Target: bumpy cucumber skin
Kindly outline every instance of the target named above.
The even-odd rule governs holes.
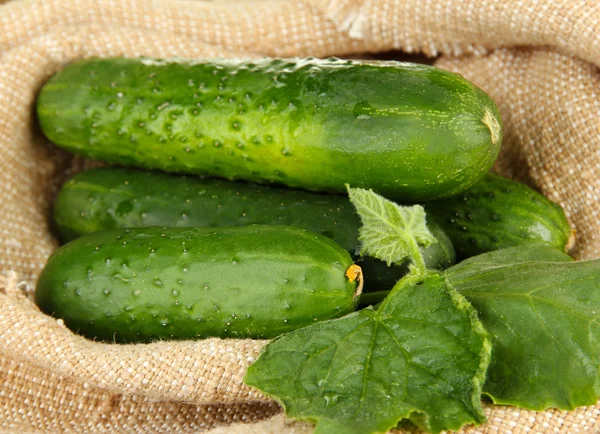
[[[39,95],[37,111],[42,131],[55,144],[72,152],[111,163],[181,173],[199,174],[265,183],[275,183],[312,190],[345,192],[345,182],[357,187],[372,188],[383,195],[410,200],[429,200],[459,193],[480,179],[495,161],[500,148],[502,134],[498,109],[485,93],[459,75],[428,66],[396,62],[369,62],[306,59],[241,61],[213,60],[203,62],[114,58],[84,60],[70,65],[50,79]]]
[[[560,206],[524,184],[520,183],[490,173],[468,190],[454,197],[431,202],[425,204],[427,215],[441,226],[451,239],[459,260],[490,251],[527,244],[544,243],[564,251],[568,242],[571,230],[564,212]]]
[[[288,225],[316,232],[333,239],[351,254],[360,265],[366,278],[365,291],[391,289],[407,271],[406,265],[388,267],[385,263],[373,258],[359,258],[360,243],[358,239],[360,220],[347,196],[313,193],[304,191],[212,179],[205,179],[154,172],[116,168],[98,168],[79,173],[63,185],[56,199],[54,209],[54,220],[62,240],[67,241],[81,235],[114,228],[160,226],[191,227],[244,226],[255,224]],[[426,264],[433,269],[443,269],[455,263],[454,249],[447,235],[433,223],[428,226],[438,241],[425,249],[424,253]]]
[[[356,306],[355,293],[358,281],[350,282],[345,273],[352,264],[349,254],[330,239],[311,232],[284,226],[252,226],[241,228],[153,228],[120,229],[96,233],[79,238],[61,247],[51,256],[38,281],[34,300],[43,311],[63,320],[68,327],[89,338],[119,342],[142,342],[160,339],[191,339],[211,337],[234,338],[270,338],[320,320],[331,318],[353,311]]]

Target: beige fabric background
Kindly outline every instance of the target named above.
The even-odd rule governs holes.
[[[205,341],[119,346],[89,342],[72,334],[62,324],[40,313],[26,296],[56,242],[49,231],[49,213],[54,193],[63,180],[86,164],[49,145],[38,132],[33,114],[35,95],[44,82],[65,64],[81,57],[117,55],[167,57],[346,55],[395,49],[441,56],[437,65],[460,72],[486,90],[498,102],[504,121],[504,147],[496,168],[502,174],[526,181],[562,205],[579,234],[573,253],[581,260],[600,256],[600,3],[595,0],[255,0],[251,1],[149,0],[21,0],[0,5],[0,273],[0,364],[0,432],[196,432],[217,426],[214,432],[275,433],[309,433],[309,426],[269,417],[279,413],[277,405],[241,383],[245,371],[265,342],[209,339]],[[506,407],[488,408],[489,424],[465,432],[490,433],[599,432],[600,404],[570,412],[532,412]]]

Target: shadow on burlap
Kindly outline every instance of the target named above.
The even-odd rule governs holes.
[[[459,72],[486,90],[497,102],[503,115],[505,140],[496,171],[528,183],[562,205],[579,234],[573,253],[579,260],[600,257],[600,77],[600,4],[593,0],[487,0],[390,0],[306,0],[202,1],[31,0],[10,2],[0,7],[0,271],[4,277],[0,281],[0,432],[196,432],[216,427],[214,432],[241,433],[310,433],[310,426],[285,420],[276,404],[241,383],[245,370],[262,348],[264,341],[211,339],[203,341],[118,346],[91,342],[72,334],[60,322],[41,314],[26,296],[56,243],[48,226],[52,199],[61,183],[87,163],[48,145],[36,127],[33,108],[36,94],[46,80],[71,60],[94,56],[211,57],[286,56],[322,56],[401,50],[440,56],[437,65]],[[597,432],[600,409],[600,405],[569,411],[532,412],[506,407],[487,408],[488,424],[464,432],[492,433],[503,432]]]

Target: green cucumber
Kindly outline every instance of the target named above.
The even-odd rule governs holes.
[[[349,254],[332,240],[315,233],[286,226],[251,226],[240,228],[150,228],[120,229],[95,233],[77,239],[59,248],[50,258],[37,283],[35,300],[41,310],[63,320],[69,328],[89,338],[117,342],[145,342],[160,339],[191,339],[211,337],[234,338],[270,338],[320,320],[336,317],[355,310],[361,286],[356,271],[361,269],[354,265]]]
[[[427,215],[445,230],[452,241],[459,260],[490,251],[527,244],[545,243],[563,251],[567,251],[570,243],[571,229],[564,212],[560,206],[524,184],[490,173],[466,191],[454,197],[431,202],[425,204]]]
[[[358,239],[360,220],[347,196],[313,193],[304,191],[212,179],[207,179],[120,168],[98,168],[79,173],[63,185],[57,196],[54,207],[54,220],[61,239],[67,241],[85,234],[115,228],[159,226],[189,227],[244,226],[255,224],[288,225],[317,232],[334,240],[350,253],[361,266],[366,277],[366,290],[391,289],[407,271],[407,266],[388,266],[383,262],[373,258],[359,258],[360,243]],[[455,262],[454,250],[450,241],[442,230],[434,224],[428,224],[438,242],[427,247],[423,255],[429,268],[441,269],[446,268]]]
[[[502,134],[499,113],[493,101],[481,90],[459,75],[430,66],[405,63],[304,59],[267,59],[250,61],[216,60],[196,61],[111,58],[83,60],[69,65],[49,80],[38,95],[37,112],[42,130],[49,139],[62,148],[91,158],[121,165],[266,183],[275,183],[312,190],[345,192],[345,184],[372,189],[388,197],[422,201],[458,194],[476,182],[490,169],[500,149]]]

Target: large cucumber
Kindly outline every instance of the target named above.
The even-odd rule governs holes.
[[[151,228],[121,229],[96,233],[79,238],[58,249],[50,258],[39,279],[35,294],[35,301],[43,311],[63,320],[68,327],[89,338],[120,342],[149,341],[159,339],[189,339],[210,337],[269,338],[320,320],[331,318],[350,312],[355,308],[360,289],[356,273],[360,268],[354,265],[348,253],[331,239],[311,232],[284,226],[253,226],[241,228]]]
[[[484,92],[460,76],[431,66],[394,62],[369,62],[311,59],[238,61],[226,60],[195,61],[111,58],[86,60],[71,64],[57,74],[42,88],[36,107],[42,130],[49,139],[64,149],[106,162],[185,173],[202,174],[317,190],[345,192],[345,182],[357,187],[372,188],[383,195],[406,200],[429,200],[459,193],[482,177],[497,157],[502,137],[500,118],[495,104]]]
[[[98,168],[79,173],[63,185],[56,199],[54,209],[54,220],[62,240],[67,241],[81,235],[114,228],[161,226],[189,227],[244,226],[255,224],[288,225],[317,232],[334,240],[350,253],[361,266],[366,277],[367,290],[391,289],[407,271],[407,266],[388,266],[383,262],[373,258],[359,258],[360,243],[358,239],[360,220],[347,196],[314,193],[298,190],[210,179],[172,175],[165,173],[116,168]],[[438,242],[426,248],[424,253],[428,268],[442,269],[452,265],[455,260],[454,250],[449,239],[437,225],[432,223],[428,225]]]
[[[490,173],[466,191],[454,197],[430,202],[425,205],[428,216],[442,227],[451,239],[458,257],[462,259],[490,251],[527,244],[545,243],[563,251],[567,250],[571,233],[570,227],[562,208],[538,192],[523,184]]]

